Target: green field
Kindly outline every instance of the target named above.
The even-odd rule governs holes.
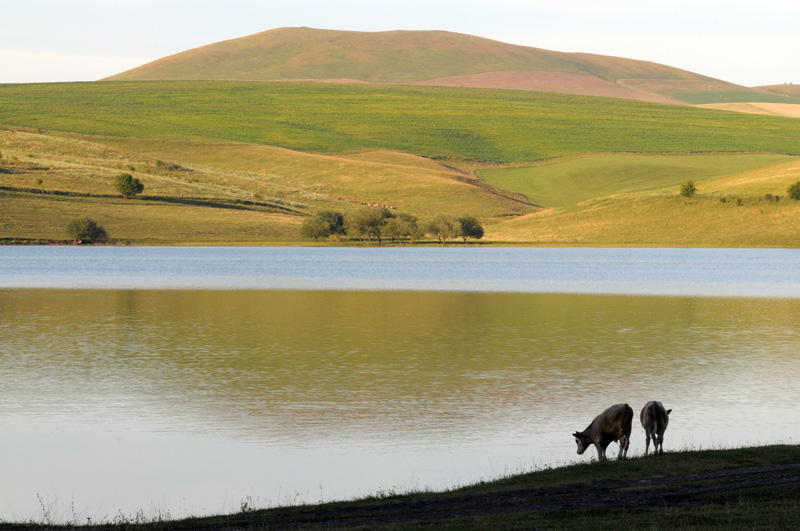
[[[88,134],[167,140],[234,141],[269,145],[307,152],[334,153],[366,149],[391,149],[437,159],[450,158],[494,163],[527,162],[574,154],[614,152],[762,152],[800,154],[800,121],[796,120],[605,98],[539,93],[460,88],[372,86],[306,83],[204,82],[107,82],[0,86],[0,124]]]
[[[680,185],[690,180],[698,181],[742,173],[791,161],[793,156],[763,154],[697,155],[625,155],[592,155],[519,168],[481,170],[477,172],[480,177],[498,186],[523,194],[531,202],[542,207],[575,210],[583,201],[618,194],[659,190]],[[784,193],[781,189],[767,189],[762,194],[769,192]]]
[[[442,213],[477,216],[486,229],[483,242],[561,245],[649,245],[800,246],[800,203],[786,199],[786,187],[800,179],[800,120],[613,99],[501,90],[350,85],[311,83],[199,82],[105,82],[0,86],[0,238],[4,241],[60,241],[71,217],[93,216],[116,241],[134,243],[285,243],[302,241],[298,229],[304,217],[321,208],[348,212],[365,205],[386,205],[425,220]],[[121,201],[112,186],[115,174],[130,171],[146,185],[142,198]],[[675,203],[680,183],[695,180],[700,193],[694,200]],[[780,201],[764,201],[765,195],[784,196]]]

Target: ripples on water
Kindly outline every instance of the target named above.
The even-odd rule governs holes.
[[[352,497],[383,489],[444,488],[534,467],[586,460],[575,455],[571,432],[583,428],[605,406],[627,400],[637,411],[647,400],[658,399],[674,410],[664,446],[668,449],[796,440],[800,431],[798,372],[800,298],[666,297],[585,294],[400,291],[285,290],[3,289],[0,293],[0,413],[4,428],[0,451],[8,457],[0,499],[0,519],[26,519],[38,515],[37,493],[59,501],[70,519],[69,503],[91,518],[153,508],[177,516],[234,510],[249,496],[271,503]],[[635,421],[631,452],[641,453],[645,444],[642,429]]]

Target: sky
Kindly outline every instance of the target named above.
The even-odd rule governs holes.
[[[411,30],[448,30],[528,46],[564,52],[587,52],[656,62],[747,86],[800,82],[800,2],[794,0],[559,0],[209,0],[1,0],[3,25],[0,35],[0,83],[94,81],[184,50],[280,27],[304,26],[325,29],[364,31]]]

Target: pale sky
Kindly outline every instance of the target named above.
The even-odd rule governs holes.
[[[324,0],[0,0],[3,27],[0,31],[0,83],[90,81],[106,77],[174,53],[279,27],[304,26],[325,29],[366,31],[405,30],[446,30],[557,51],[595,53],[657,62],[747,86],[800,82],[800,3],[796,0],[563,0]]]

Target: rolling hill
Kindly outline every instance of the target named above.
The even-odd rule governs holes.
[[[201,80],[310,81],[386,84],[407,84],[512,89],[612,97],[666,103],[688,103],[692,104],[740,102],[800,103],[800,96],[788,97],[771,91],[748,88],[679,69],[650,62],[584,53],[567,53],[510,44],[463,34],[441,31],[403,31],[369,32],[342,31],[307,28],[279,28],[178,53],[107,78],[111,81]]]

